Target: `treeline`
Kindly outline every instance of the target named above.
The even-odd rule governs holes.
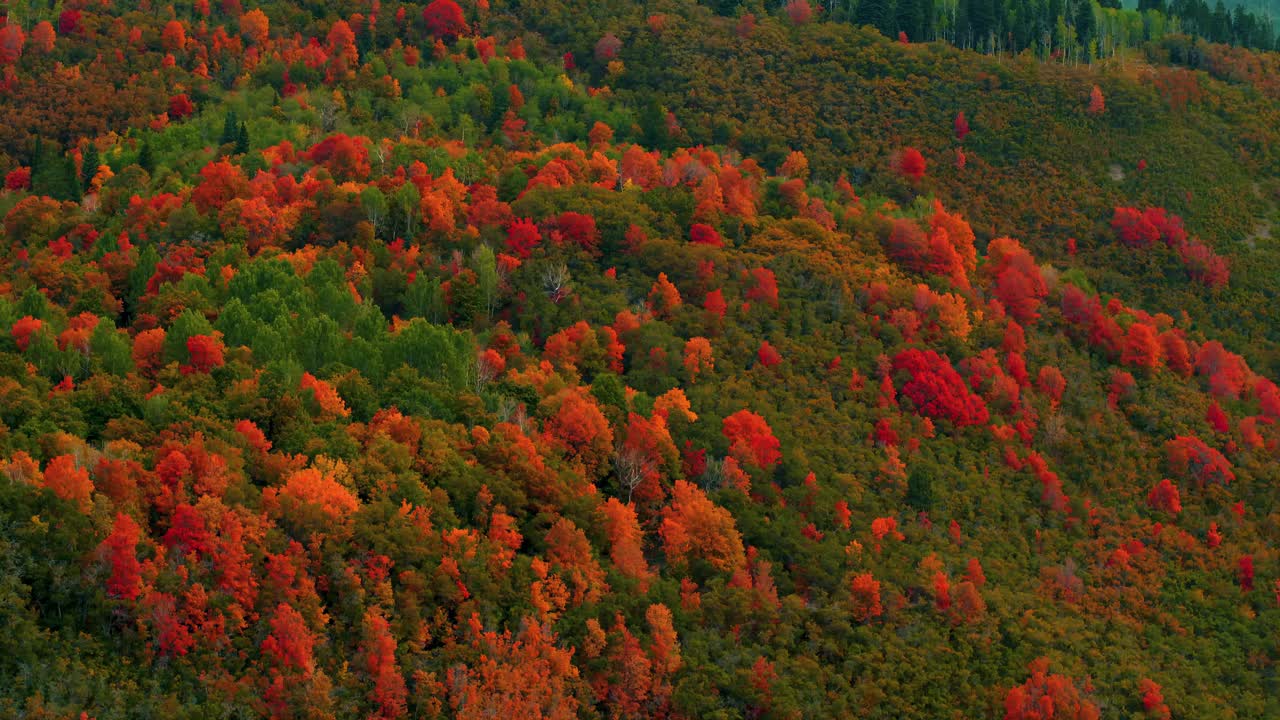
[[[1239,5],[1230,11],[1222,0],[1211,6],[1203,0],[1139,0],[1136,9],[1125,9],[1118,0],[814,0],[811,9],[834,21],[874,26],[887,36],[917,41],[942,40],[963,48],[995,53],[1019,53],[1028,49],[1041,57],[1086,62],[1114,55],[1123,48],[1174,33],[1187,33],[1214,42],[1268,50],[1276,46],[1276,36],[1270,17],[1249,12]],[[738,0],[714,0],[710,3],[722,14],[734,14],[750,8]],[[787,5],[805,4],[806,0],[795,0]]]

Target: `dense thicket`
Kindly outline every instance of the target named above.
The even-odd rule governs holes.
[[[1280,397],[1270,229],[1278,193],[1276,57],[1164,33],[1093,65],[890,40],[807,6],[747,8],[545,0],[360,6],[196,1],[192,6],[10,3],[0,51],[0,557],[0,714],[33,717],[801,718],[1264,717],[1278,715]]]

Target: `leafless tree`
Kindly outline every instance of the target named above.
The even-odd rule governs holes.
[[[557,303],[569,294],[571,286],[571,278],[567,266],[563,263],[554,263],[545,267],[542,274],[542,281],[544,290],[553,303]]]
[[[701,484],[705,492],[710,492],[722,485],[724,481],[723,462],[716,459],[708,459],[701,480]]]
[[[402,135],[408,136],[413,132],[416,136],[416,131],[421,120],[422,115],[419,109],[411,106],[405,109],[401,114],[399,119]]]
[[[497,375],[496,368],[493,367],[483,354],[477,353],[475,358],[473,371],[474,385],[474,392],[478,395],[488,383],[490,383]]]
[[[340,108],[332,99],[326,98],[319,103],[318,109],[321,123],[321,127],[324,133],[330,133],[336,128],[340,113]]]
[[[656,469],[653,460],[645,453],[638,449],[625,447],[618,448],[614,455],[614,465],[620,487],[626,494],[627,502],[631,502],[634,490],[642,483],[645,477],[653,473]]]

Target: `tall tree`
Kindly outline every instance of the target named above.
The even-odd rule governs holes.
[[[222,145],[234,144],[238,141],[240,124],[238,116],[234,109],[228,109],[224,117],[223,129],[219,138],[219,144]]]
[[[888,0],[859,0],[854,18],[855,24],[872,26],[887,34],[888,29],[893,23],[893,18]]]
[[[897,0],[894,7],[895,15],[895,31],[905,33],[909,40],[919,41],[924,39],[923,27],[925,20],[922,0]]]
[[[927,511],[931,509],[934,501],[933,480],[931,469],[925,467],[922,463],[916,462],[908,473],[908,480],[906,500],[909,505],[920,511]]]
[[[1079,0],[1074,18],[1074,27],[1085,61],[1092,59],[1091,44],[1094,40],[1096,35],[1096,22],[1094,12],[1093,0]]]
[[[101,163],[99,153],[95,143],[89,142],[82,153],[81,164],[81,169],[79,179],[82,188],[89,188],[92,180],[95,176]]]

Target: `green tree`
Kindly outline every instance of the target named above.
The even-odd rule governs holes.
[[[931,509],[934,503],[933,476],[933,469],[927,467],[922,463],[914,463],[909,473],[906,500],[911,507],[921,511],[927,511]]]
[[[895,25],[897,30],[906,34],[909,39],[913,41],[923,40],[924,9],[921,0],[897,0],[895,7]]]
[[[153,148],[148,139],[144,140],[141,145],[138,156],[137,161],[138,166],[149,173],[154,172],[156,165]]]
[[[244,122],[241,122],[236,133],[235,144],[235,154],[242,155],[248,153],[250,149],[250,138],[247,126]]]
[[[626,407],[625,387],[620,378],[615,373],[598,373],[593,379],[591,385],[591,394],[603,405],[613,407],[623,411]]]
[[[375,230],[383,223],[387,216],[389,207],[386,195],[377,187],[369,184],[361,193],[361,203],[366,213],[370,223],[374,226]]]
[[[184,310],[173,322],[167,332],[164,345],[164,356],[166,361],[176,361],[184,364],[188,359],[187,340],[196,335],[211,335],[215,330],[204,315],[192,310]]]
[[[664,149],[668,148],[669,136],[667,125],[667,111],[656,98],[652,98],[644,106],[640,113],[639,124],[643,134],[643,141],[646,146],[659,149]]]
[[[414,231],[417,221],[421,214],[421,196],[417,186],[410,182],[406,182],[393,193],[392,204],[397,214],[403,220],[404,236],[407,239],[414,237]]]
[[[73,158],[63,153],[52,143],[46,144],[37,140],[37,148],[31,176],[31,187],[34,194],[43,195],[65,201],[78,201],[81,197],[81,182]]]
[[[37,330],[31,335],[27,349],[23,356],[45,376],[52,379],[60,379],[64,374],[64,364],[63,353],[58,349],[55,337],[47,325]]]
[[[893,17],[888,0],[859,0],[854,18],[855,25],[870,25],[885,33],[893,23]]]
[[[1078,41],[1085,55],[1086,60],[1090,59],[1090,49],[1091,41],[1095,38],[1096,28],[1093,0],[1084,0],[1078,5],[1075,17],[1075,28]]]
[[[159,254],[154,244],[147,244],[139,252],[137,261],[133,269],[129,271],[128,282],[128,295],[126,299],[130,307],[135,310],[139,302],[145,294],[147,285],[150,279],[154,274],[160,259]]]
[[[322,316],[310,318],[295,336],[295,353],[304,368],[313,373],[318,372],[331,362],[337,358],[342,339],[338,325],[332,318]]]
[[[240,122],[235,110],[229,109],[225,115],[223,127],[219,140],[219,145],[223,145],[234,144],[238,142],[240,135]]]
[[[474,365],[474,347],[469,333],[462,333],[445,326],[434,325],[420,318],[415,318],[404,325],[390,340],[386,353],[389,370],[406,364],[433,379],[457,389],[470,388]]]
[[[125,335],[115,327],[114,323],[105,318],[100,320],[90,339],[91,357],[105,372],[122,377],[134,369],[134,365],[131,355],[131,346]]]
[[[473,261],[476,273],[481,304],[484,309],[486,319],[491,318],[497,304],[498,286],[498,279],[495,256],[489,245],[481,244],[476,250],[473,256]]]
[[[79,179],[82,188],[88,188],[93,178],[96,174],[101,163],[99,153],[96,144],[89,142],[82,154],[81,170]]]

